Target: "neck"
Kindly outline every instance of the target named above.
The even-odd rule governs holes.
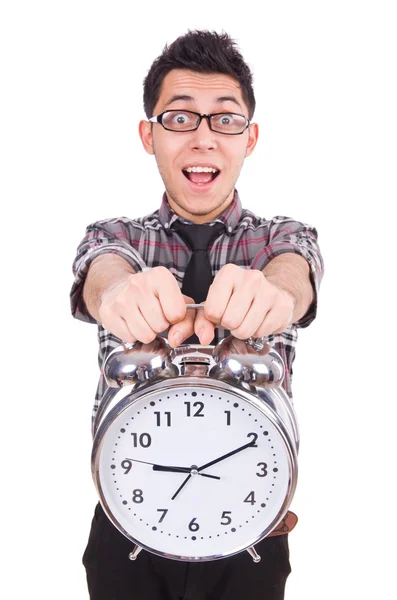
[[[230,205],[233,200],[234,196],[234,188],[232,191],[222,204],[218,206],[211,211],[207,213],[203,214],[194,214],[189,212],[185,210],[171,198],[166,190],[166,195],[169,205],[176,214],[184,219],[189,220],[197,224],[201,224],[209,222],[214,220]]]

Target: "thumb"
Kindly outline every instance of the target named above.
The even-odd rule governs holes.
[[[197,313],[194,324],[194,331],[200,341],[200,345],[206,345],[210,344],[214,337],[216,325],[207,319],[204,314],[204,310],[200,309],[201,310],[197,310]]]
[[[196,311],[195,309],[187,309],[185,317],[180,321],[172,325],[169,330],[168,335],[168,341],[170,345],[174,348],[182,344],[184,340],[193,335],[194,331],[194,323],[195,319]],[[193,299],[187,296],[184,296],[185,303],[190,304],[195,303]]]

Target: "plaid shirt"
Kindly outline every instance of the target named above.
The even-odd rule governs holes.
[[[280,354],[287,371],[282,385],[291,399],[292,364],[295,357],[295,348],[297,340],[297,327],[307,327],[316,316],[318,288],[323,274],[323,262],[317,242],[317,231],[312,227],[285,217],[277,216],[270,220],[258,217],[242,206],[236,190],[233,201],[213,222],[223,222],[226,228],[209,249],[209,256],[214,277],[225,264],[231,263],[243,268],[262,270],[275,257],[281,254],[291,252],[299,254],[307,260],[310,266],[310,275],[314,293],[314,301],[305,316],[298,322],[288,327],[283,333],[268,336],[265,341]],[[165,266],[173,274],[181,288],[185,271],[192,252],[171,226],[178,219],[185,223],[190,222],[181,218],[170,208],[165,193],[160,208],[151,214],[134,220],[124,217],[99,221],[88,226],[85,236],[79,245],[73,267],[75,278],[71,291],[71,308],[73,316],[83,321],[97,323],[88,312],[82,296],[84,281],[93,258],[106,253],[115,253],[125,259],[137,273],[146,267]],[[101,400],[107,388],[102,371],[103,362],[112,350],[122,341],[98,324],[99,355],[98,360],[101,372],[93,410],[93,421]],[[217,328],[212,344],[216,344],[228,334],[225,329]]]

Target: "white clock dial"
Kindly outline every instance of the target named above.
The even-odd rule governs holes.
[[[103,425],[95,461],[96,482],[106,511],[117,527],[138,545],[159,554],[182,560],[210,560],[239,552],[258,541],[275,521],[285,505],[291,486],[291,474],[294,460],[284,434],[269,410],[254,396],[200,384],[193,385],[182,382],[175,386],[151,390],[128,403],[128,395],[123,401],[124,409],[115,417],[110,416]]]

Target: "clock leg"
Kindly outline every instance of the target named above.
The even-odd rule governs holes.
[[[259,563],[261,560],[261,558],[256,551],[253,545],[252,547],[247,548],[247,551],[253,559],[253,560],[255,563]]]
[[[143,548],[137,545],[133,548],[135,549],[129,554],[129,558],[131,561],[135,561],[138,555],[142,549]]]

